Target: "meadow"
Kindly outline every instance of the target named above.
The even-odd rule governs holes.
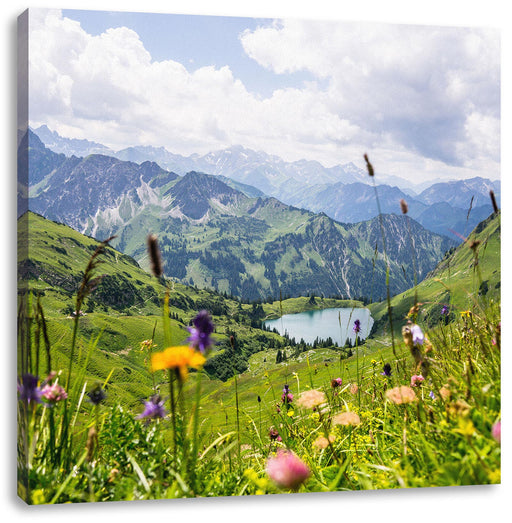
[[[232,377],[223,381],[208,376],[206,363],[218,353],[215,344],[222,338],[228,359],[236,356],[240,337],[229,329],[229,322],[218,330],[213,321],[221,317],[202,310],[180,322],[172,305],[177,286],[157,284],[162,275],[156,242],[150,244],[153,276],[146,276],[161,305],[156,317],[157,299],[147,305],[147,315],[117,315],[100,310],[83,317],[79,312],[98,284],[99,263],[108,251],[106,242],[77,260],[84,270],[70,317],[47,322],[45,297],[50,308],[59,302],[51,292],[42,297],[30,292],[20,298],[18,361],[18,495],[30,504],[271,494],[286,492],[322,492],[500,483],[501,443],[501,328],[499,282],[499,213],[495,213],[440,264],[431,276],[406,293],[370,307],[377,321],[373,336],[353,349],[350,358],[339,348],[318,348],[296,353],[290,348],[286,360],[276,364],[276,349],[270,346],[251,353],[244,373],[232,368]],[[268,317],[306,308],[307,297],[261,305]],[[92,379],[91,361],[109,371],[102,381]],[[129,388],[147,393],[143,403],[126,400]],[[115,358],[134,358],[128,373]],[[123,355],[128,340],[133,350]]]

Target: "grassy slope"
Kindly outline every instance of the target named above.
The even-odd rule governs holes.
[[[417,287],[418,301],[421,305],[421,317],[432,323],[439,318],[443,305],[449,305],[453,309],[461,311],[473,308],[482,282],[487,282],[488,297],[499,301],[501,275],[500,266],[500,242],[501,238],[500,229],[501,220],[500,216],[492,215],[471,233],[465,242],[456,248],[454,252],[439,263],[435,270],[423,281]],[[405,318],[409,310],[414,304],[414,289],[410,289],[405,292],[394,296],[391,301],[393,309],[393,317],[399,321]],[[385,302],[379,302],[369,306],[377,326],[382,327],[386,325],[387,315],[387,306]],[[478,266],[474,266],[474,253],[470,246],[471,242],[476,240],[480,242],[477,248],[478,258]]]
[[[137,290],[152,289],[158,301],[148,300],[142,304],[137,303],[125,310],[96,306],[94,310],[80,318],[77,354],[85,361],[89,346],[97,340],[87,365],[87,376],[90,381],[103,380],[112,372],[109,397],[112,403],[116,401],[132,406],[150,394],[152,389],[152,378],[147,369],[147,355],[140,351],[140,342],[151,337],[156,323],[155,342],[159,351],[164,345],[160,303],[165,293],[165,287],[128,257],[109,247],[101,258],[102,262],[96,274],[117,275],[132,283]],[[53,368],[67,369],[68,351],[71,343],[74,320],[65,311],[66,307],[74,306],[76,292],[84,269],[99,242],[64,225],[53,222],[30,212],[21,218],[19,224],[19,259],[22,263],[26,256],[35,267],[27,281],[30,289],[39,295],[48,323],[48,331],[53,353]],[[184,328],[200,308],[212,310],[215,304],[225,306],[227,314],[213,316],[216,327],[216,339],[220,342],[226,339],[227,330],[235,329],[239,338],[246,340],[261,332],[251,328],[249,318],[243,314],[253,309],[251,305],[243,304],[241,322],[235,324],[232,317],[238,313],[239,302],[208,291],[169,282],[171,300],[181,301],[182,305],[170,307],[171,312],[177,314],[183,323],[171,320],[173,343],[181,344],[189,334]],[[316,304],[309,303],[309,298],[296,298],[262,305],[267,317],[275,317],[282,306],[284,314],[328,307],[344,306],[345,301],[316,298]],[[210,384],[212,390],[222,389],[225,384],[213,378]],[[267,333],[269,337],[281,338],[277,335]]]

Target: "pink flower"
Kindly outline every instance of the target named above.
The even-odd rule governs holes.
[[[49,403],[53,404],[66,399],[67,398],[67,394],[63,387],[57,384],[50,385],[48,384],[43,387],[42,392],[42,397]]]
[[[493,438],[500,444],[501,444],[501,420],[498,420],[492,427],[491,433]]]
[[[411,378],[411,386],[413,387],[421,385],[424,380],[424,377],[420,375],[413,375]]]
[[[266,467],[266,471],[268,475],[276,485],[282,488],[289,489],[296,491],[300,486],[310,475],[310,471],[307,465],[292,452],[287,450],[279,450],[276,456],[268,459]]]

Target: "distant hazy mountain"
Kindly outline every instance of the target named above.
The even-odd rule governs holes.
[[[193,171],[182,176],[163,169],[154,162],[136,163],[102,155],[91,155],[84,158],[66,158],[31,188],[30,209],[50,219],[65,223],[82,232],[100,239],[117,234],[114,246],[137,259],[142,266],[148,267],[145,243],[148,232],[158,234],[167,274],[185,282],[253,299],[267,296],[316,294],[382,298],[385,294],[385,271],[379,222],[376,218],[357,224],[340,224],[322,213],[318,214],[287,205],[274,198],[250,197],[215,176]],[[390,285],[393,294],[412,285],[414,277],[406,222],[402,216],[386,215],[383,219],[391,268]],[[418,222],[410,221],[416,245],[418,278],[423,278],[454,243],[448,239],[426,230]],[[29,149],[29,165],[42,173],[35,163],[46,165],[56,154],[46,149],[35,150]],[[376,246],[379,254],[373,259]]]
[[[192,171],[217,175],[230,186],[251,197],[273,196],[285,203],[315,212],[323,212],[332,218],[345,223],[352,223],[373,218],[378,214],[374,190],[366,171],[350,163],[327,168],[314,161],[287,162],[276,156],[238,146],[202,155],[195,154],[187,157],[171,153],[162,147],[136,146],[109,154],[119,159],[139,164],[150,161],[169,171],[182,175]],[[416,185],[400,178],[378,173],[378,194],[383,213],[399,213],[399,200],[403,198],[409,203],[409,215],[429,230],[461,240],[453,231],[463,235],[492,212],[488,190],[493,189],[499,202],[500,196],[500,183],[480,178],[459,181],[437,182],[430,186],[427,181]],[[47,140],[59,145],[58,150],[71,150],[80,146],[90,151],[101,146],[92,142],[64,139],[44,126],[36,131]],[[471,212],[468,214],[472,198]]]
[[[43,125],[34,130],[34,131],[46,147],[57,153],[61,153],[67,156],[86,156],[90,154],[99,154],[112,155],[114,151],[107,147],[101,144],[84,139],[75,139],[63,138],[56,132],[49,129],[46,125]]]
[[[498,201],[500,200],[501,191],[499,182],[495,182],[479,177],[474,177],[476,178],[441,183],[437,183],[426,189],[417,196],[418,200],[427,204],[431,204],[443,202],[449,203],[453,206],[468,210],[471,206],[476,207],[490,204],[489,194],[490,190],[493,190]]]

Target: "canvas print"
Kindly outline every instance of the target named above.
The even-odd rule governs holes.
[[[500,314],[500,33],[495,29],[389,24],[335,20],[267,19],[147,13],[30,9],[18,18],[18,247],[17,492],[27,505],[345,491],[500,483],[501,435]]]

